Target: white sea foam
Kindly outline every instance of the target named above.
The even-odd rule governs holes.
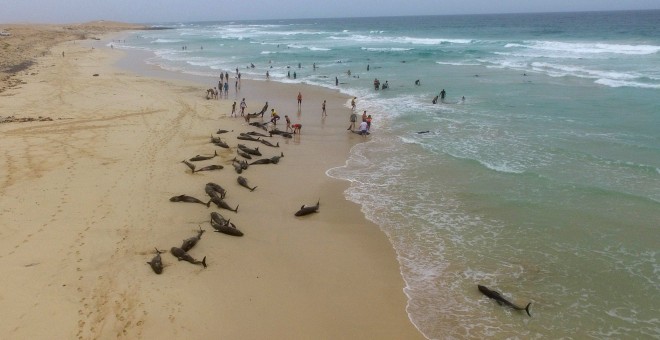
[[[365,47],[361,47],[362,50],[377,52],[392,52],[407,51],[414,50],[414,48],[397,48],[393,47],[389,48],[375,48]]]
[[[602,78],[595,81],[598,84],[616,88],[619,87],[630,87],[650,89],[660,89],[660,84],[652,84],[629,81],[610,79],[606,79]]]
[[[640,75],[621,72],[605,71],[585,68],[581,66],[556,64],[538,62],[531,63],[533,70],[545,72],[552,76],[565,76],[567,75],[590,78],[604,78],[618,80],[632,80],[640,77]]]
[[[643,55],[654,54],[660,52],[660,46],[650,45],[636,45],[618,44],[596,43],[585,43],[579,42],[573,43],[569,42],[547,41],[527,41],[522,44],[514,43],[505,44],[505,48],[523,48],[536,49],[548,51],[553,51],[582,54],[598,54],[605,53],[631,55]]]
[[[307,49],[311,51],[329,51],[332,49],[328,48],[313,46],[296,44],[290,44],[286,47],[297,49]]]
[[[185,40],[177,39],[165,39],[161,38],[153,41],[150,43],[175,43],[182,42]]]
[[[469,44],[475,41],[468,39],[453,39],[431,38],[420,38],[404,36],[394,37],[361,35],[359,34],[354,34],[349,36],[330,36],[329,39],[368,43],[393,43],[419,45],[438,45],[447,43],[452,44]]]
[[[442,65],[461,66],[477,66],[482,65],[477,63],[458,62],[446,62],[436,61],[436,63]]]

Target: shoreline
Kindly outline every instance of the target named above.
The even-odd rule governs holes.
[[[344,105],[347,95],[309,86],[244,80],[238,98],[248,97],[248,112],[258,111],[265,100],[283,116],[290,112],[293,123],[302,122],[302,134],[291,139],[273,138],[282,148],[259,147],[268,157],[280,152],[286,154],[279,165],[253,165],[242,175],[259,188],[252,193],[237,186],[231,162],[236,153],[212,147],[207,137],[220,127],[235,131],[222,137],[234,147],[238,131],[258,131],[237,118],[228,118],[230,100],[204,100],[205,88],[189,81],[152,79],[114,67],[123,51],[64,43],[66,59],[52,53],[41,60],[31,81],[0,95],[11,95],[12,102],[3,104],[2,109],[32,113],[47,111],[64,121],[0,125],[6,170],[0,188],[11,225],[2,232],[2,249],[15,249],[0,255],[0,267],[10,275],[0,281],[16,295],[3,297],[12,313],[1,313],[6,322],[1,332],[17,337],[53,336],[88,338],[103,337],[207,336],[261,338],[424,338],[407,316],[403,281],[395,253],[385,233],[364,217],[358,205],[345,199],[342,193],[350,184],[327,176],[325,170],[343,164],[350,148],[362,137],[344,135],[349,111]],[[208,257],[209,268],[203,269],[178,261],[168,254],[162,254],[166,272],[157,277],[145,263],[154,255],[153,246],[166,249],[193,235],[200,226],[208,230],[190,254]],[[166,201],[168,197],[184,193],[203,198],[203,184],[211,180],[228,188],[229,205],[241,204],[239,213]],[[240,240],[212,233],[207,222],[210,210],[231,218],[246,235]],[[206,162],[226,166],[216,173],[191,173],[179,162],[196,154],[212,154],[216,149],[221,160]],[[322,212],[303,218],[292,217],[299,204],[313,204],[320,197]],[[328,100],[328,119],[320,120],[321,97]],[[53,308],[64,311],[48,321],[39,317]],[[303,92],[302,113],[296,113],[295,94]],[[322,152],[329,143],[342,152]],[[35,297],[22,293],[40,291]],[[277,127],[284,128],[283,117]]]

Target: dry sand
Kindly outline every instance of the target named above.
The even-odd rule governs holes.
[[[408,319],[399,266],[386,236],[373,224],[365,220],[358,206],[344,199],[343,192],[349,184],[324,176],[325,169],[342,165],[351,146],[363,138],[345,131],[348,121],[347,97],[330,90],[271,82],[244,81],[239,95],[230,90],[230,100],[205,100],[205,86],[188,81],[150,78],[113,67],[125,52],[101,47],[92,49],[88,43],[67,41],[58,45],[18,77],[21,83],[0,93],[0,116],[51,117],[53,121],[0,124],[0,287],[0,334],[3,339],[174,339],[410,339],[423,338]],[[268,139],[280,149],[236,139],[237,132],[258,131],[238,118],[228,118],[233,98],[247,97],[250,112],[259,110],[265,100],[283,116],[278,126],[284,129],[284,113],[303,125],[302,134],[289,140],[278,136]],[[207,257],[208,268],[177,261],[170,253],[161,254],[165,267],[163,275],[155,275],[147,263],[158,249],[168,250],[201,228],[208,230],[190,253],[195,258]],[[259,148],[266,157],[285,154],[278,165],[253,165],[242,174],[256,189],[253,193],[238,185],[232,163],[238,142]],[[215,181],[227,189],[227,203],[240,206],[237,213],[197,204],[169,202],[171,196],[186,194],[205,200],[204,184]],[[208,222],[211,211],[220,212],[246,234],[242,239],[213,232]],[[196,155],[208,155],[217,150],[220,156],[196,165],[223,164],[224,170],[193,173],[180,161]],[[209,144],[211,134],[221,128],[234,131],[220,136],[233,147],[229,150]],[[306,217],[293,217],[300,205],[316,203],[320,199],[320,212]],[[303,93],[302,111],[297,115],[295,98],[299,90]],[[320,104],[326,98],[329,117],[321,121]]]

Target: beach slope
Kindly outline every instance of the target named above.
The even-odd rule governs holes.
[[[64,41],[37,57],[33,65],[13,73],[12,79],[20,79],[0,93],[0,117],[33,118],[37,121],[0,123],[0,268],[1,334],[8,339],[184,338],[199,339],[408,339],[423,338],[408,318],[402,280],[395,254],[385,235],[360,212],[359,206],[345,200],[343,192],[349,184],[325,176],[325,169],[342,165],[351,146],[363,139],[345,131],[348,114],[345,95],[316,88],[260,82],[242,84],[245,92],[234,96],[249,95],[250,107],[260,107],[265,99],[303,124],[302,134],[290,139],[277,136],[266,138],[280,148],[235,139],[239,132],[260,131],[229,115],[232,99],[205,100],[205,86],[187,81],[154,79],[117,69],[113,66],[125,53],[116,49],[94,47],[79,41]],[[241,174],[257,189],[252,192],[238,185],[232,164],[238,142],[260,149],[266,158],[284,154],[277,165],[252,165]],[[165,271],[157,276],[147,264],[159,250],[168,251],[196,234],[200,228],[207,230],[189,254],[199,260],[206,257],[207,268],[180,261],[168,253],[161,254]],[[212,181],[227,189],[226,203],[239,208],[237,213],[200,204],[170,202],[170,197],[185,194],[207,201],[204,185]],[[212,211],[221,213],[246,235],[238,238],[214,232],[209,223]],[[194,172],[180,162],[196,155],[214,155],[218,157],[195,163],[198,168],[214,164],[224,166],[223,170]],[[302,217],[293,216],[302,204],[312,205],[320,200],[320,212]],[[301,113],[297,115],[294,97],[299,90],[306,94]],[[222,137],[232,148],[226,150],[210,143],[211,135]],[[321,121],[319,108],[322,100],[327,99],[329,117]],[[231,131],[217,136],[218,129]]]

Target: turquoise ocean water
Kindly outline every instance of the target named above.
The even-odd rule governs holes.
[[[186,23],[161,23],[174,29],[138,33],[114,47],[149,50],[157,56],[147,61],[171,70],[214,76],[240,68],[243,78],[264,79],[268,70],[272,80],[313,84],[335,89],[335,77],[339,78],[341,91],[358,97],[358,110],[366,110],[374,116],[371,140],[353,147],[345,166],[329,169],[327,175],[352,182],[345,197],[361,205],[366,216],[381,227],[397,252],[409,302],[407,310],[413,323],[429,338],[611,339],[660,337],[660,11],[288,20]],[[523,306],[531,300],[531,316],[501,307],[478,293],[477,284],[493,287]],[[374,91],[374,77],[391,85],[388,90]],[[431,101],[444,88],[447,102],[434,105]]]

